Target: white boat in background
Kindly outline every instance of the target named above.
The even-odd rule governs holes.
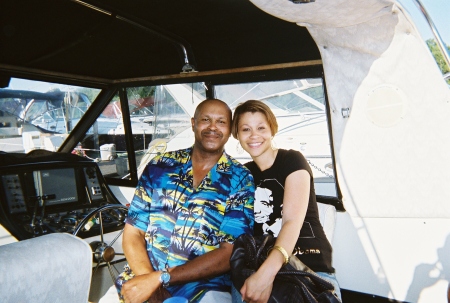
[[[0,89],[0,124],[0,138],[7,139],[21,136],[23,148],[14,149],[9,151],[22,151],[26,153],[35,149],[41,149],[56,151],[84,114],[92,102],[85,93],[54,90],[43,93],[26,90]],[[146,136],[147,143],[151,141],[153,135],[167,136],[174,131],[161,124],[155,125],[155,118],[148,105],[139,107],[137,101],[131,100],[130,105],[131,127],[134,135]],[[125,132],[120,105],[116,102],[111,102],[86,134],[105,137],[115,137],[103,140],[118,142],[116,136],[124,136]],[[85,149],[99,153],[101,146],[92,145]],[[120,151],[126,149],[120,145],[115,148]]]

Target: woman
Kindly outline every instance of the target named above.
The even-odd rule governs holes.
[[[293,254],[318,274],[332,283],[335,287],[336,292],[340,298],[339,286],[334,275],[334,269],[331,265],[331,257],[332,249],[319,221],[318,210],[314,189],[313,176],[310,168],[305,158],[300,152],[292,150],[277,149],[272,140],[278,129],[276,118],[268,106],[260,101],[250,100],[239,105],[235,110],[232,125],[232,134],[239,142],[243,149],[249,153],[253,161],[246,164],[254,176],[256,188],[255,195],[255,219],[254,232],[255,236],[270,233],[277,237],[275,245],[277,248],[272,250],[257,272],[248,278],[240,290],[233,289],[233,302],[266,303],[270,296],[275,275],[284,264],[287,256]]]

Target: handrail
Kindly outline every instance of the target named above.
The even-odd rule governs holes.
[[[156,26],[150,27],[142,22],[136,18],[132,19],[133,18],[123,16],[116,12],[108,11],[110,10],[97,6],[99,5],[94,5],[87,2],[89,0],[69,0],[71,1],[84,6],[90,9],[95,10],[104,14],[122,21],[126,22],[131,25],[157,35],[179,46],[183,54],[184,58],[184,64],[181,73],[185,73],[196,72],[194,66],[189,62],[189,58],[187,49],[179,37],[174,37],[174,34],[164,33],[162,29],[156,29]],[[193,54],[191,52],[191,58],[194,58]]]

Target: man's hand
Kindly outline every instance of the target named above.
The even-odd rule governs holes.
[[[147,302],[150,303],[160,303],[164,301],[166,299],[171,297],[171,295],[164,287],[160,286],[151,296],[148,300]]]
[[[123,298],[125,303],[141,303],[149,299],[152,295],[161,285],[159,278],[161,273],[160,271],[156,271],[150,273],[137,276],[131,279],[124,283],[122,287],[121,294]]]

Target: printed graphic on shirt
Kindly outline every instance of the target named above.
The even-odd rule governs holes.
[[[255,214],[255,222],[262,224],[263,233],[270,233],[277,237],[281,228],[281,219],[277,218],[274,223],[270,225],[270,216],[273,212],[273,200],[272,191],[266,188],[257,187],[255,193],[255,202],[254,206]]]
[[[263,179],[256,188],[255,195],[254,209],[255,219],[255,224],[256,228],[261,228],[263,234],[271,234],[277,237],[281,229],[282,206],[278,203],[274,203],[274,201],[282,201],[282,194],[284,191],[284,187],[275,179]]]
[[[261,228],[263,234],[271,234],[275,237],[277,237],[281,229],[282,225],[283,204],[277,203],[277,201],[282,201],[284,193],[284,188],[281,183],[274,179],[262,179],[256,189],[255,194],[254,211],[256,228]],[[315,238],[314,232],[309,222],[304,221],[299,238]]]

